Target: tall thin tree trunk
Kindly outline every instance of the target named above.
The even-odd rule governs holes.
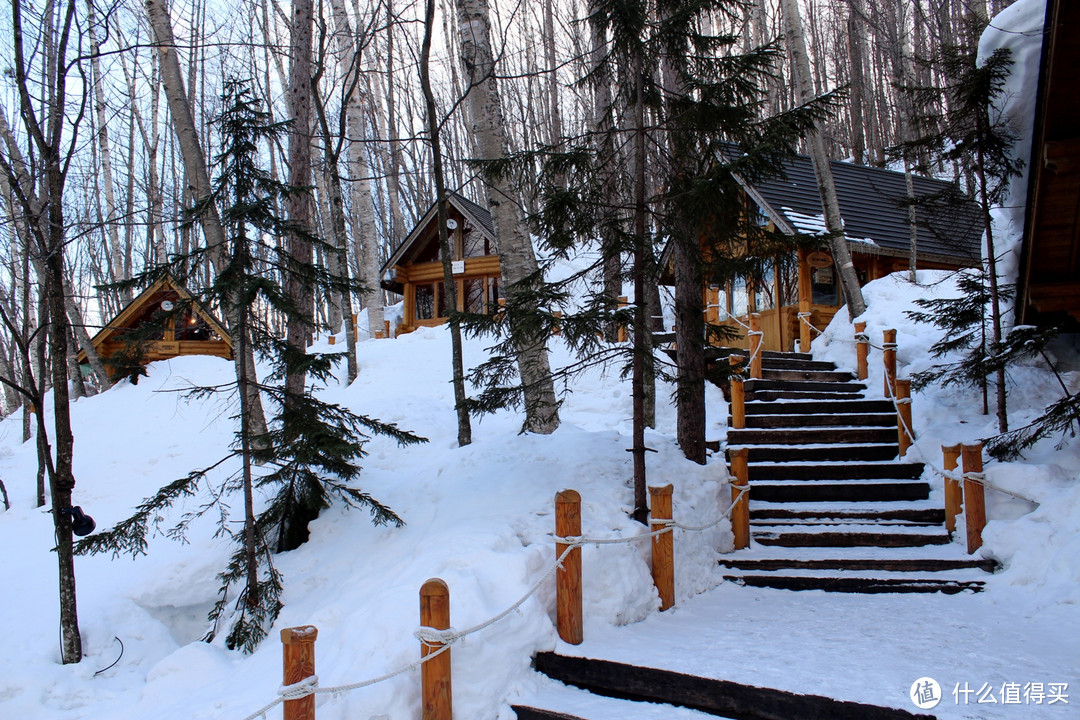
[[[865,313],[865,304],[844,233],[843,224],[830,162],[826,155],[821,132],[816,131],[807,137],[829,236],[829,243],[848,307],[849,318],[853,319]],[[781,0],[781,7],[784,18],[785,32],[792,61],[792,70],[797,82],[801,104],[811,102],[814,98],[809,62],[797,4],[797,0]]]
[[[199,204],[200,212],[199,216],[214,269],[219,271],[224,265],[227,250],[224,233],[216,205],[208,201],[210,185],[205,157],[193,119],[185,90],[170,19],[163,0],[145,0],[145,7],[158,45],[161,68],[161,81],[168,103],[176,140],[180,148],[186,178],[193,196]],[[250,393],[248,411],[253,435],[260,436],[266,434],[266,422],[259,393]],[[235,353],[234,363],[237,376],[256,377],[254,354],[249,345],[245,353]],[[229,301],[226,319],[230,326],[236,322],[232,307],[236,304]]]
[[[291,122],[288,137],[289,170],[288,183],[292,188],[307,188],[311,183],[311,103],[313,0],[292,0],[290,83],[287,96]],[[313,259],[313,245],[304,233],[312,230],[312,198],[309,192],[295,192],[287,196],[285,203],[287,218],[296,229],[286,235],[287,264],[285,291],[296,311],[288,317],[286,327],[286,343],[297,353],[306,353],[314,327],[312,290],[304,275],[303,267],[311,264]],[[305,392],[306,370],[294,367],[286,370],[285,385],[285,406],[292,407]]]
[[[433,170],[436,188],[438,236],[445,291],[447,299],[452,346],[452,361],[453,383],[458,429],[458,447],[471,444],[471,424],[466,400],[461,333],[456,282],[452,270],[453,251],[448,237],[447,192],[443,175],[442,154],[440,134],[440,120],[430,80],[430,58],[435,9],[434,0],[425,0],[424,33],[421,49],[420,78],[426,106],[427,129],[432,152]]]
[[[543,434],[552,433],[559,425],[558,409],[544,336],[527,330],[517,314],[537,311],[536,302],[530,298],[532,281],[538,270],[535,254],[521,218],[516,191],[505,178],[487,183],[487,198],[499,250],[504,291],[507,297],[507,312],[524,394],[527,430]],[[491,46],[488,5],[486,0],[457,0],[462,61],[470,87],[468,97],[478,158],[501,159],[507,155],[502,106],[494,72],[494,61]]]

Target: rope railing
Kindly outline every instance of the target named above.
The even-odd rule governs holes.
[[[691,532],[700,532],[713,529],[731,516],[733,510],[749,490],[749,486],[741,486],[729,481],[725,484],[738,491],[718,518],[708,524],[699,526],[687,525],[670,519],[650,518],[649,525],[660,525],[659,529],[624,537],[551,536],[558,543],[566,546],[540,576],[520,598],[501,612],[482,622],[463,630],[443,629],[419,626],[412,635],[426,647],[435,649],[418,660],[402,665],[384,674],[362,681],[330,686],[321,686],[317,675],[311,675],[298,682],[279,687],[277,697],[241,720],[255,720],[266,717],[268,712],[284,702],[324,694],[335,696],[377,684],[416,670],[451,648],[451,646],[469,636],[483,631],[514,613],[544,586],[550,577],[560,570],[571,553],[587,545],[611,545],[637,543],[671,533],[676,529]]]

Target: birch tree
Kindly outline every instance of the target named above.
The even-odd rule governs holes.
[[[559,425],[558,404],[554,392],[544,332],[527,318],[537,310],[531,291],[539,279],[535,253],[523,222],[516,190],[507,177],[495,177],[486,181],[488,207],[492,217],[499,253],[507,311],[522,387],[526,415],[525,430],[550,435]],[[467,97],[477,157],[482,160],[498,160],[507,157],[508,151],[500,93],[496,81],[487,0],[457,0],[461,58],[469,86]]]

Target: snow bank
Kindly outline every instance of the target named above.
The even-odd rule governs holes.
[[[630,392],[616,369],[591,371],[576,383],[562,411],[563,425],[553,436],[519,435],[521,417],[502,412],[474,424],[474,445],[457,449],[447,331],[425,328],[392,341],[365,341],[358,344],[359,379],[349,387],[326,387],[323,397],[428,437],[429,444],[404,450],[382,437],[369,442],[360,486],[405,518],[404,528],[373,528],[364,512],[332,507],[312,524],[309,544],[275,559],[285,578],[285,607],[270,637],[249,657],[200,641],[232,543],[216,536],[214,518],[205,517],[191,525],[186,546],[157,534],[139,559],[88,557],[76,559],[80,616],[86,659],[74,668],[58,665],[55,561],[50,516],[34,507],[34,443],[22,444],[18,415],[0,423],[0,472],[12,498],[13,510],[0,514],[0,538],[8,581],[0,587],[5,640],[0,655],[0,716],[27,718],[241,718],[275,697],[281,674],[277,629],[302,624],[318,626],[317,664],[323,686],[369,679],[417,659],[418,591],[425,579],[442,576],[451,588],[454,627],[468,628],[503,611],[546,574],[554,558],[553,495],[564,488],[576,488],[583,496],[583,532],[590,537],[634,536],[645,530],[631,520]],[[232,438],[235,406],[231,399],[186,400],[176,389],[230,381],[232,364],[215,358],[185,358],[154,364],[137,386],[126,385],[74,404],[76,501],[105,529],[130,514],[135,504],[165,483],[221,458]],[[454,649],[455,703],[459,717],[510,718],[506,696],[527,674],[532,653],[555,647],[553,583],[549,581],[515,613]],[[586,634],[606,625],[637,622],[657,610],[645,543],[583,548]],[[719,457],[702,467],[684,460],[674,443],[674,411],[665,401],[673,388],[660,384],[658,431],[647,436],[650,485],[674,484],[676,519],[702,525],[718,517],[727,503],[726,471]],[[336,699],[319,696],[319,718],[418,717],[417,675],[413,673]],[[684,598],[721,582],[715,554],[732,543],[726,520],[711,532],[677,535],[677,596]],[[192,499],[164,516],[163,531],[206,499]],[[485,355],[482,341],[466,341],[466,364],[475,366]],[[553,363],[570,362],[564,346],[554,343]],[[217,481],[236,467],[226,466],[210,478]],[[123,642],[123,656],[115,666],[95,676],[117,658]],[[235,514],[242,505],[238,497],[229,497]]]

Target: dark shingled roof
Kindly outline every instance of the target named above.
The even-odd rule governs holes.
[[[910,238],[905,175],[900,172],[836,161],[831,161],[845,231],[853,251],[907,256]],[[823,213],[812,162],[808,156],[799,155],[784,165],[784,177],[766,180],[746,189],[777,225],[786,231],[812,232],[813,225],[823,226]],[[979,206],[968,200],[958,207],[918,206],[918,257],[967,265],[977,263],[981,256],[982,225]],[[916,198],[930,197],[956,188],[953,183],[914,176],[913,181]],[[875,246],[861,241],[871,239]]]

